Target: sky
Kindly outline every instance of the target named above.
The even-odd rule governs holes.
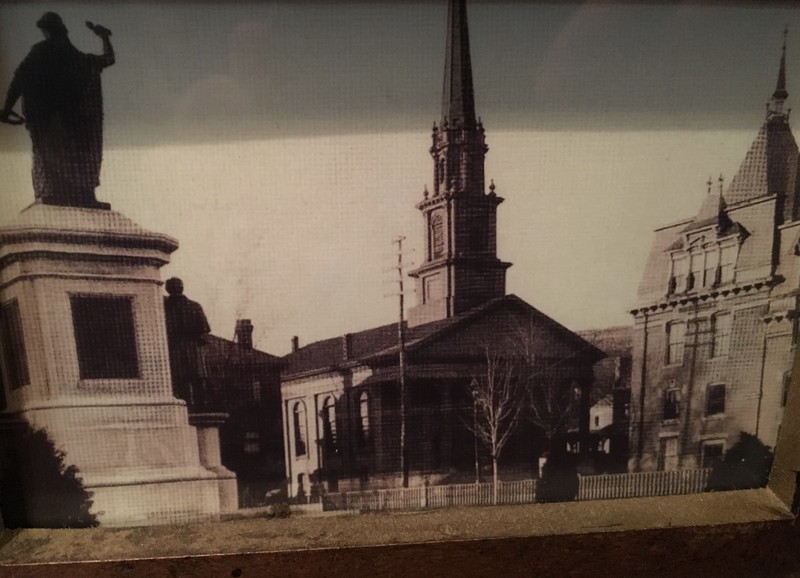
[[[87,19],[111,29],[118,62],[103,73],[106,147],[98,197],[146,228],[175,236],[181,245],[162,275],[182,277],[189,297],[203,304],[215,334],[231,338],[237,317],[253,319],[257,347],[277,355],[288,352],[293,334],[305,343],[397,320],[397,303],[392,240],[400,234],[407,238],[406,262],[418,264],[423,233],[421,216],[414,206],[431,183],[430,127],[440,116],[447,2],[157,3],[5,3],[0,6],[0,92],[7,86],[17,65],[40,36],[34,22],[47,10],[59,11],[79,49],[99,53],[100,41],[82,25]],[[515,263],[508,273],[508,289],[574,331],[628,323],[654,228],[698,212],[709,176],[731,179],[764,118],[764,106],[774,89],[784,27],[789,26],[787,57],[789,107],[800,71],[800,11],[791,7],[747,5],[471,2],[469,14],[476,106],[488,133],[486,172],[506,201],[498,208],[499,258]],[[33,200],[28,136],[23,128],[0,125],[0,223],[9,221]]]

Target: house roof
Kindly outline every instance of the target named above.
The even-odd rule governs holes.
[[[283,362],[279,356],[272,355],[254,348],[246,348],[231,340],[213,335],[207,335],[205,343],[202,348],[202,354],[209,363],[238,360],[247,355],[252,362],[268,365],[279,365]]]
[[[398,351],[398,323],[393,323],[312,343],[284,357],[284,377],[293,377],[360,365],[383,358],[396,356]],[[605,357],[604,353],[577,335],[514,295],[507,295],[487,302],[457,316],[413,327],[406,326],[405,340],[407,353],[424,349],[432,340],[440,338],[477,319],[505,306],[519,308],[535,316],[552,331],[557,332],[585,354],[598,360]],[[345,358],[345,346],[348,354]]]

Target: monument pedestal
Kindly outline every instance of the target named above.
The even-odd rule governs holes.
[[[197,432],[200,461],[205,468],[217,475],[218,482],[220,509],[220,513],[230,513],[238,510],[238,488],[236,475],[221,464],[221,457],[219,429],[230,416],[226,413],[189,413],[189,423],[195,427]]]
[[[168,236],[147,231],[114,211],[35,204],[24,210],[14,222],[0,229],[0,352],[3,356],[3,383],[6,405],[3,413],[47,434],[55,449],[63,453],[64,466],[73,466],[94,503],[91,510],[101,525],[126,526],[184,522],[220,516],[220,476],[204,466],[199,450],[197,430],[190,425],[185,403],[173,397],[159,271],[179,244]],[[36,486],[37,479],[24,479],[23,488]],[[29,464],[30,477],[36,478],[36,464]]]

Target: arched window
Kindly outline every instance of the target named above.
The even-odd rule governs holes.
[[[441,214],[436,214],[431,217],[430,222],[429,240],[430,244],[430,260],[444,256],[445,251],[444,232],[444,226],[443,219]]]
[[[358,422],[358,428],[359,438],[362,443],[366,442],[369,438],[370,429],[369,414],[369,401],[367,392],[362,392],[359,397],[358,408],[359,421]]]
[[[305,404],[301,401],[297,401],[293,407],[293,422],[295,454],[297,456],[302,456],[306,454],[306,425]]]
[[[326,397],[323,402],[321,414],[323,426],[323,436],[325,447],[328,451],[336,451],[337,441],[336,416],[335,411],[335,399],[332,395]]]

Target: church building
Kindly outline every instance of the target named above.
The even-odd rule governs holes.
[[[588,439],[590,395],[594,365],[605,354],[516,296],[506,294],[505,273],[510,264],[497,258],[497,208],[503,201],[492,182],[487,190],[484,173],[486,146],[483,126],[475,111],[465,0],[452,0],[449,5],[442,116],[433,129],[431,153],[434,163],[434,184],[417,205],[425,222],[424,263],[410,274],[415,280],[419,303],[409,311],[407,322],[390,324],[301,346],[295,337],[292,352],[285,357],[281,383],[286,471],[290,498],[313,498],[316,493],[442,483],[463,480],[474,481],[490,458],[469,425],[477,418],[470,385],[486,370],[488,347],[510,357],[514,348],[526,347],[535,361],[534,382],[541,385],[541,391],[567,392],[563,414],[550,416],[558,433],[570,422],[580,421],[580,434]],[[504,468],[523,468],[529,478],[536,471],[539,457],[547,447],[545,429],[525,412],[500,458]]]
[[[767,107],[766,118],[734,178],[725,189],[722,176],[717,183],[711,182],[695,216],[657,229],[638,292],[638,305],[632,312],[635,320],[630,411],[630,472],[708,467],[737,442],[742,431],[758,437],[763,443],[774,448],[786,400],[797,337],[797,297],[800,292],[800,193],[798,148],[790,128],[786,84],[784,43],[776,88]]]

